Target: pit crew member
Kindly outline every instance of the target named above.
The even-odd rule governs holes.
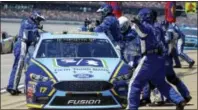
[[[122,47],[124,48],[121,48],[122,52],[121,50],[122,56],[125,62],[129,64],[132,68],[136,68],[138,64],[140,57],[141,59],[140,44],[140,40],[137,34],[134,30],[131,29],[130,23],[127,17],[123,16],[119,17],[118,19],[120,26],[121,32],[123,37],[122,39],[123,43],[122,41]]]
[[[128,99],[128,104],[127,109],[133,110],[137,110],[139,106],[140,98],[140,93],[143,87],[149,81],[151,81],[159,90],[162,94],[172,101],[177,104],[177,109],[183,109],[185,105],[185,101],[184,100],[165,80],[165,60],[161,53],[162,49],[162,47],[158,47],[161,45],[157,42],[157,35],[161,35],[163,33],[158,33],[158,32],[153,25],[153,15],[152,10],[146,8],[139,10],[138,16],[137,18],[133,20],[132,30],[133,28],[137,33],[141,40],[140,39],[141,45],[141,52],[143,56],[140,61],[129,83],[129,87],[128,96],[127,101]]]
[[[157,38],[159,42],[160,40],[161,39],[162,42],[165,48],[164,54],[166,59],[165,68],[166,77],[167,81],[176,86],[176,87],[179,92],[184,98],[187,104],[192,98],[190,95],[190,93],[188,89],[184,83],[177,77],[175,72],[173,68],[173,64],[172,60],[171,51],[173,47],[170,44],[171,39],[172,41],[171,37],[172,38],[171,34],[167,31],[165,36],[162,36],[162,38]],[[151,92],[150,87],[148,84],[147,87],[146,85],[143,91],[143,97],[141,101],[140,102],[141,104],[139,105],[146,105],[146,104],[151,102],[150,99],[150,90]],[[156,16],[154,16],[155,27],[162,31],[163,32],[162,26],[157,23],[156,21],[157,17],[157,13]],[[163,104],[162,102],[158,103],[156,104]],[[154,11],[152,11],[156,13],[158,12]],[[161,98],[163,98],[162,96]],[[163,99],[162,100],[163,102]]]
[[[16,43],[14,47],[14,54],[15,58],[12,69],[9,80],[7,88],[7,91],[12,95],[17,95],[21,93],[22,92],[18,90],[18,86],[20,81],[21,76],[23,67],[24,65],[24,59],[26,55],[28,47],[34,43],[36,43],[35,42],[39,36],[38,29],[42,29],[42,27],[40,24],[41,21],[45,20],[44,16],[38,11],[34,10],[31,15],[27,18],[23,20],[22,19],[21,26],[19,31],[19,35]]]

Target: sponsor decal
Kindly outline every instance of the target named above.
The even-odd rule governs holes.
[[[68,100],[67,104],[70,105],[99,105],[101,102],[101,100]]]
[[[185,12],[187,13],[191,13],[196,14],[197,10],[197,3],[195,2],[186,2],[185,5]]]
[[[28,103],[32,103],[33,102],[33,98],[29,98],[27,99]]]
[[[74,71],[91,71],[91,68],[73,68]]]
[[[28,87],[27,92],[27,96],[28,98],[33,97],[33,88],[32,87]]]
[[[88,78],[92,78],[94,76],[92,74],[82,73],[81,74],[77,74],[73,75],[74,77],[79,78],[85,79]]]
[[[110,71],[108,69],[104,68],[93,68],[92,71]]]
[[[40,87],[40,93],[45,94],[47,90],[47,87]]]
[[[34,84],[31,84],[30,81],[27,87],[27,97],[28,99],[32,99],[34,94],[36,90],[35,91],[36,88]]]
[[[37,83],[32,81],[29,81],[27,86],[27,90],[26,95],[28,103],[32,103],[33,101],[34,94],[36,91],[36,87]]]
[[[77,58],[75,59],[56,59],[55,62],[55,67],[61,67],[76,66],[90,66],[101,67],[105,67],[104,63],[100,60],[96,59],[87,59],[89,58],[85,59]]]
[[[76,71],[94,71],[92,72],[97,71],[105,71],[109,73],[109,70],[107,68],[99,67],[88,68],[86,67],[87,68],[79,67],[76,67],[72,68],[57,68],[53,71],[56,73],[61,72],[67,71],[65,72]]]
[[[78,62],[76,60],[72,59],[63,59],[60,61],[67,63],[73,63]]]
[[[94,95],[93,97],[93,94],[75,94],[71,95],[61,96],[57,96],[51,101],[50,105],[55,106],[86,106],[90,105],[88,106],[93,105],[115,105],[119,104],[115,101],[117,100],[115,99],[111,96],[110,96]]]
[[[54,70],[55,72],[66,71],[71,71],[71,69],[69,68],[58,68]]]

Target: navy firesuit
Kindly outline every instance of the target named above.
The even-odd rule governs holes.
[[[185,41],[185,35],[183,34],[175,23],[171,23],[171,25],[170,23],[167,31],[170,32],[173,38],[173,40],[176,40],[176,44],[175,47],[177,48],[173,48],[172,54],[175,61],[176,65],[181,66],[179,59],[177,55],[178,55],[183,59],[190,64],[192,64],[194,61],[187,55],[183,52]]]
[[[124,61],[128,64],[133,68],[136,68],[141,57],[140,42],[140,40],[136,32],[129,27],[127,31],[121,35],[123,35],[123,48],[121,54],[122,52],[123,56],[122,54]]]
[[[14,62],[10,76],[9,82],[7,88],[8,89],[14,90],[18,90],[18,88],[17,88],[19,84],[22,72],[22,71],[24,64],[24,59],[26,55],[28,47],[34,42],[38,39],[36,38],[39,37],[38,29],[37,26],[32,19],[28,18],[23,20],[22,20],[17,41],[14,47],[14,54],[15,58]]]
[[[162,47],[158,47],[160,46],[158,42],[156,37],[157,35],[161,35],[154,27],[151,22],[153,22],[152,21],[149,14],[153,12],[149,9],[145,8],[143,10],[142,8],[138,14],[138,18],[140,19],[140,24],[136,25],[133,25],[132,28],[137,32],[140,37],[141,41],[141,51],[143,55],[143,56],[138,65],[129,83],[128,100],[128,104],[127,109],[133,110],[137,110],[139,106],[140,100],[140,94],[142,89],[148,81],[151,81],[159,90],[163,95],[177,104],[184,101],[183,97],[180,96],[165,80],[165,58],[159,54],[161,49],[162,51]]]
[[[94,32],[103,32],[108,36],[110,40],[114,43],[117,41],[120,41],[121,39],[121,35],[122,37],[121,33],[119,23],[116,17],[112,14],[111,14],[107,16],[102,20],[101,24],[94,28]]]
[[[81,28],[81,31],[88,31],[87,26],[83,25]]]
[[[170,43],[171,43],[172,40],[173,42],[173,37],[172,37],[170,32],[168,31],[167,31],[165,36],[162,36],[162,38],[158,38],[158,41],[162,41],[163,44],[165,48],[163,49],[165,50],[164,53],[166,59],[165,64],[165,70],[167,81],[176,86],[177,89],[182,96],[186,99],[190,97],[190,95],[189,91],[184,83],[177,77],[175,72],[173,68],[173,64],[171,52],[173,47]],[[151,93],[150,86],[148,85],[146,85],[143,90],[142,100],[143,99],[150,99],[150,91]],[[156,27],[162,31],[162,30],[160,25],[156,23],[155,27]],[[162,99],[162,96],[161,97]]]
[[[90,26],[91,22],[87,17],[84,22],[84,24],[80,29],[80,31],[89,31],[88,26],[89,24]]]
[[[113,44],[114,44],[116,49],[120,55],[121,57],[121,51],[123,47],[123,44],[121,40],[122,38],[121,32],[118,20],[117,19],[113,14],[108,14],[108,15],[103,18],[102,17],[102,22],[97,26],[95,27],[93,31],[96,32],[104,32],[109,38]]]

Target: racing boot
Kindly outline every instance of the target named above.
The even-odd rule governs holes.
[[[12,95],[18,95],[22,93],[22,92],[17,89],[18,90],[8,89],[6,90]]]
[[[165,102],[163,101],[157,101],[159,102],[155,102],[148,104],[148,105],[152,107],[153,106],[161,106],[165,104]]]
[[[146,106],[146,105],[151,103],[151,100],[149,99],[141,99],[140,102],[140,106]]]
[[[186,105],[185,101],[184,101],[180,102],[180,103],[176,105],[176,110],[184,110],[185,105]]]
[[[174,103],[168,99],[167,100],[166,98],[165,103]]]
[[[196,61],[192,61],[189,65],[189,68],[192,68],[195,62]]]
[[[186,103],[191,102],[189,101],[193,98],[190,96],[186,97],[184,97]]]
[[[174,68],[181,68],[181,65],[175,65]]]

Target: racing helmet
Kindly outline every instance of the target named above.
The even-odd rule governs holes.
[[[153,23],[153,17],[154,19],[153,11],[152,10],[147,8],[145,8],[141,9],[138,13],[137,18],[140,22],[144,22]]]
[[[98,13],[102,13],[103,18],[104,17],[108,15],[108,14],[112,14],[113,13],[113,9],[111,5],[109,4],[103,4],[97,11]]]
[[[125,33],[128,29],[130,27],[130,23],[127,17],[123,16],[119,17],[118,20],[120,25],[121,33]]]
[[[40,23],[40,22],[45,20],[45,17],[40,13],[42,12],[38,11],[34,10],[30,16],[30,17],[38,26]]]

